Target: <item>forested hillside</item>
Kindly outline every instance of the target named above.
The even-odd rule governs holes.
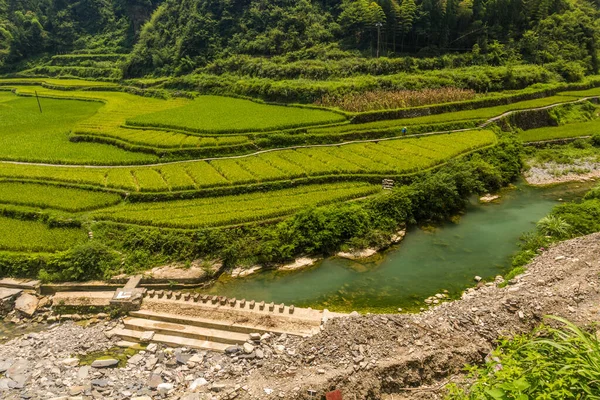
[[[0,0],[0,58],[6,70],[25,60],[75,51],[100,53],[131,52],[123,67],[126,76],[186,74],[205,67],[216,60],[227,60],[218,66],[226,72],[234,72],[252,56],[285,56],[278,60],[284,63],[306,59],[332,60],[362,56],[367,57],[408,55],[423,57],[437,57],[449,54],[443,66],[503,65],[521,62],[541,64],[565,76],[577,77],[598,71],[598,45],[600,41],[599,2],[595,0],[379,0],[176,0],[84,0],[73,2],[62,0]]]
[[[141,26],[150,16],[159,0],[82,0],[78,1],[60,0],[0,0],[0,64],[10,67],[24,60],[35,58],[45,54],[49,55],[66,53],[78,50],[88,52],[127,52],[131,47]]]
[[[210,60],[233,54],[274,56],[332,44],[334,48],[313,52],[325,57],[339,58],[345,55],[332,49],[356,50],[367,56],[388,55],[407,53],[424,56],[437,56],[448,53],[473,52],[467,63],[487,63],[498,65],[522,59],[529,62],[546,63],[561,61],[576,61],[587,71],[596,71],[598,67],[598,3],[573,0],[382,0],[370,2],[366,0],[277,1],[255,0],[221,1],[191,0],[186,1],[168,0],[159,7],[143,31],[127,70],[129,75],[142,75],[158,69],[165,73],[190,71]],[[296,54],[292,58],[308,58],[311,54]]]

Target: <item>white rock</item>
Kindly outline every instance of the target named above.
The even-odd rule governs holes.
[[[261,271],[263,269],[262,266],[253,266],[249,268],[243,268],[239,267],[232,270],[231,272],[231,276],[235,278],[237,277],[242,278]]]
[[[162,383],[157,386],[158,393],[162,395],[166,395],[168,392],[172,390],[174,386],[173,385],[172,383]]]
[[[68,367],[74,367],[78,365],[79,365],[79,359],[75,358],[68,358],[61,361],[61,364]]]
[[[155,353],[157,351],[158,347],[159,346],[155,343],[149,343],[146,349],[148,352]]]
[[[255,347],[249,343],[245,342],[243,346],[243,349],[246,354],[249,354],[253,352]]]
[[[139,340],[140,340],[141,343],[146,343],[150,342],[153,338],[155,334],[155,332],[153,331],[144,331],[141,335]]]
[[[192,362],[196,364],[199,364],[203,362],[203,357],[197,354],[194,354],[188,361],[188,362]]]
[[[280,354],[284,352],[285,350],[285,346],[281,345],[276,345],[275,347],[275,351]]]
[[[268,395],[272,394],[273,393],[273,389],[268,388],[264,388],[264,392]]]
[[[309,258],[303,258],[305,257],[296,259],[294,263],[284,265],[279,267],[278,269],[282,271],[292,271],[311,266],[317,262],[317,259]]]
[[[199,388],[208,384],[208,381],[205,379],[203,378],[199,378],[195,380],[190,384],[190,390],[193,391],[197,390]]]
[[[31,295],[24,292],[15,302],[15,309],[31,317],[35,312],[37,308],[39,301],[36,296]]]
[[[475,276],[474,279],[476,282],[480,282],[482,279],[483,278],[479,276]]]

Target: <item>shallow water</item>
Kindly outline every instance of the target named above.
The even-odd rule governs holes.
[[[532,230],[538,220],[544,216],[562,199],[566,201],[580,198],[591,185],[574,184],[564,185],[548,188],[535,188],[520,183],[515,190],[506,191],[498,203],[480,204],[476,201],[471,204],[458,223],[446,223],[432,230],[410,229],[402,243],[375,257],[371,262],[362,263],[336,258],[329,258],[306,270],[285,273],[271,271],[240,279],[222,278],[209,289],[210,293],[233,297],[286,303],[304,307],[326,308],[330,310],[349,311],[393,312],[398,308],[413,309],[421,307],[423,299],[445,289],[455,296],[467,287],[473,285],[473,278],[477,275],[488,278],[504,273],[509,266],[511,255],[518,250],[518,240],[522,233]]]
[[[22,335],[30,333],[34,333],[43,331],[49,328],[49,325],[42,323],[29,323],[15,324],[11,322],[6,322],[0,319],[0,344],[4,343],[9,340]]]

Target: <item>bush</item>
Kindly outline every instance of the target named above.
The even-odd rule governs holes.
[[[116,272],[120,264],[117,254],[105,245],[95,241],[90,242],[76,247],[65,252],[56,254],[49,258],[46,264],[39,272],[39,278],[43,281],[78,281],[100,279],[107,278]]]
[[[591,143],[594,147],[600,147],[600,133],[597,133],[593,135],[592,136],[590,139]]]
[[[557,73],[561,76],[568,82],[578,82],[583,80],[585,76],[586,72],[585,67],[578,62],[570,62],[561,61],[553,63],[547,65],[548,69]]]
[[[554,237],[558,239],[563,239],[568,237],[571,231],[571,227],[564,219],[554,215],[550,215],[541,219],[536,225],[537,229],[542,235]]]
[[[590,147],[590,143],[587,141],[583,139],[575,139],[577,140],[573,141],[572,145],[574,148],[581,149],[589,148]]]
[[[597,378],[600,367],[600,343],[596,335],[585,331],[564,319],[556,317],[549,317],[563,325],[558,328],[542,326],[530,334],[502,340],[485,365],[480,367],[469,367],[470,375],[476,381],[467,388],[460,388],[455,385],[450,385],[446,400],[517,399],[585,399],[598,398],[600,394]]]

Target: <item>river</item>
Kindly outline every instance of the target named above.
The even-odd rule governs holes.
[[[452,295],[457,296],[466,288],[473,285],[475,275],[489,279],[508,270],[511,257],[518,249],[519,237],[525,232],[532,230],[538,220],[547,214],[560,201],[570,201],[581,197],[592,185],[578,183],[542,188],[531,187],[520,182],[515,189],[505,191],[497,203],[481,204],[474,198],[458,223],[447,222],[432,229],[410,228],[402,243],[374,257],[368,262],[358,262],[337,258],[328,258],[308,269],[291,272],[268,271],[250,277],[233,279],[224,275],[207,292],[232,297],[287,303],[302,307],[326,308],[331,311],[394,312],[399,308],[407,310],[417,310],[422,307],[424,299],[445,289]]]

